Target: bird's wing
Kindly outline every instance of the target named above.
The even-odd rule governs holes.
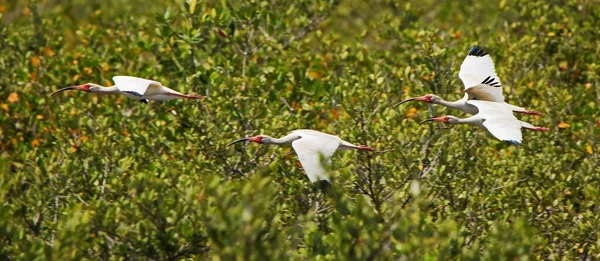
[[[499,78],[495,71],[495,66],[490,56],[482,49],[475,45],[468,54],[462,64],[458,75],[465,87],[465,92],[469,93],[470,99],[499,102],[503,102],[504,98],[502,92],[501,83]]]
[[[479,111],[479,114],[484,120],[483,124],[491,134],[500,140],[510,142],[516,144],[520,144],[522,140],[522,134],[521,132],[522,122],[517,119],[513,114],[511,108],[507,104],[485,101],[468,101],[468,103],[477,107]]]
[[[312,182],[315,182],[319,180],[325,180],[329,181],[326,168],[324,167],[331,165],[331,157],[337,149],[339,145],[339,139],[335,136],[326,134],[324,135],[315,135],[309,132],[295,131],[295,133],[301,136],[301,138],[293,142],[292,145],[307,175]]]
[[[129,76],[114,76],[113,80],[118,89],[122,92],[129,93],[133,95],[141,97],[141,96],[145,95],[149,88],[152,89],[159,88],[162,86],[160,82],[145,79]]]

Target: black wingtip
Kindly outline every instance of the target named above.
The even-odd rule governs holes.
[[[511,143],[515,145],[521,145],[521,142],[514,140],[504,140],[507,142]]]
[[[329,181],[325,180],[320,180],[316,182],[315,182],[317,186],[323,193],[327,193],[329,190],[331,186],[331,183]]]
[[[483,49],[478,46],[473,46],[468,54],[470,56],[474,56],[481,57],[489,54],[483,50]]]

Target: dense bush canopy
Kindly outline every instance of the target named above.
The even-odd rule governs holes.
[[[276,259],[363,260],[600,259],[600,163],[598,153],[600,149],[600,11],[597,1],[577,0],[459,1],[325,0],[233,1],[43,0],[0,2],[0,260],[56,260],[176,260],[183,259],[254,260]],[[413,101],[393,109],[393,104],[408,97],[433,93],[452,101],[463,96],[463,86],[457,74],[462,61],[473,44],[482,47],[493,57],[507,102],[542,112],[542,116],[516,115],[526,122],[551,128],[549,132],[524,132],[523,146],[515,146],[496,140],[486,130],[470,126],[417,125],[421,119],[448,114],[465,117],[462,112]],[[310,183],[291,148],[251,144],[225,148],[231,140],[251,135],[284,136],[292,130],[305,128],[336,134],[350,142],[375,147],[377,153],[339,152],[333,157],[333,188],[325,195]],[[101,96],[71,91],[49,97],[58,88],[89,82],[110,86],[114,75],[129,75],[152,79],[181,92],[207,95],[208,99],[142,103],[117,95]]]

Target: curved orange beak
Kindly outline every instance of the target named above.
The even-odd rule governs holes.
[[[394,108],[402,104],[407,102],[416,100],[418,101],[422,101],[430,103],[431,101],[431,97],[427,95],[423,96],[417,97],[407,99],[400,102],[394,105]]]
[[[261,143],[262,137],[263,136],[255,136],[253,137],[248,137],[239,139],[231,142],[226,145],[226,147],[228,147],[236,143],[247,141],[259,143]]]
[[[89,88],[88,86],[84,84],[85,85],[72,86],[60,89],[55,92],[51,94],[51,97],[61,92],[69,90],[78,90],[82,91],[89,92]]]
[[[445,117],[436,117],[432,118],[419,122],[419,124],[422,124],[426,122],[434,121],[438,121],[442,122],[447,123],[447,121]]]

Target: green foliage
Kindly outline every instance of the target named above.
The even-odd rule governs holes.
[[[599,217],[600,85],[599,69],[600,13],[594,1],[416,1],[301,0],[263,1],[176,0],[150,4],[146,1],[48,1],[0,1],[0,243],[0,259],[178,260],[183,259],[245,260],[284,259],[355,260],[457,260],[600,259]],[[552,129],[546,133],[524,132],[524,146],[516,147],[499,142],[484,130],[466,126],[417,125],[418,120],[437,115],[461,113],[416,102],[393,108],[396,101],[432,92],[450,100],[462,97],[462,84],[456,74],[471,45],[479,44],[493,57],[509,103],[544,112],[543,116],[517,115],[525,121]],[[335,134],[350,142],[375,147],[378,153],[337,152],[333,160],[333,188],[325,195],[308,181],[291,148],[245,145],[226,148],[228,142],[248,135],[265,134],[279,137],[302,127]],[[88,82],[110,85],[114,75],[130,75],[153,79],[184,93],[208,95],[208,100],[140,103],[120,96],[99,96],[70,91],[49,97],[58,88]]]

